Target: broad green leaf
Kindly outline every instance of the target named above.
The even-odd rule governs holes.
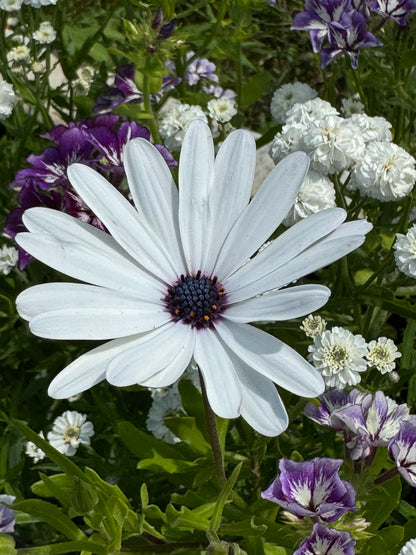
[[[42,500],[32,499],[13,503],[14,507],[18,510],[29,514],[36,517],[49,524],[70,539],[77,540],[85,539],[85,535],[62,510],[55,505]]]
[[[267,526],[263,524],[256,525],[254,521],[254,517],[251,517],[251,519],[242,520],[238,522],[234,522],[221,524],[219,528],[219,532],[220,536],[240,536],[244,537],[253,536],[262,536],[267,529]]]
[[[200,392],[189,379],[182,379],[179,383],[178,389],[181,396],[182,404],[185,410],[186,414],[195,418],[198,429],[203,433],[206,438],[208,437],[205,418],[202,396]]]
[[[40,473],[41,480],[33,484],[31,487],[33,493],[41,497],[56,497],[63,506],[68,507],[71,503],[71,495],[73,484],[72,477],[65,474],[59,474],[50,476]]]
[[[181,507],[179,511],[171,504],[169,504],[166,509],[166,518],[172,528],[182,528],[192,530],[196,529],[206,531],[210,530],[210,521],[199,514],[196,510],[192,511],[185,507]]]
[[[160,457],[156,452],[154,458],[150,458],[141,460],[137,465],[137,468],[142,469],[151,470],[157,472],[172,474],[180,473],[187,473],[191,471],[194,473],[197,468],[197,464],[192,462],[182,460],[165,458],[166,457]]]
[[[288,553],[286,549],[284,547],[274,546],[270,544],[265,544],[264,547],[264,554],[267,555],[287,555]]]
[[[13,537],[7,534],[0,533],[0,551],[1,555],[16,555],[17,553],[16,549],[15,548],[15,542]]]
[[[386,555],[395,555],[397,554],[404,536],[404,527],[395,525],[397,526],[392,526],[379,530],[376,535],[366,542],[364,554],[367,555],[381,554]]]
[[[186,416],[188,417],[176,417],[166,418],[165,421],[166,426],[179,438],[188,445],[189,445],[194,452],[205,455],[211,452],[211,447],[197,427],[196,422],[194,417]]]
[[[132,424],[128,422],[119,422],[118,431],[121,439],[128,449],[136,456],[140,459],[149,459],[156,453],[162,457],[169,459],[184,459],[180,448],[169,445],[142,431],[137,428]]]
[[[269,88],[271,84],[272,78],[270,74],[265,72],[259,72],[250,78],[247,82],[243,87],[241,97],[241,107],[249,106],[261,97]]]
[[[363,517],[367,521],[371,523],[371,525],[368,529],[369,532],[376,532],[398,505],[400,500],[402,486],[400,477],[397,476],[375,487],[368,496],[365,503]]]

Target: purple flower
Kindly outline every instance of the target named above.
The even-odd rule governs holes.
[[[352,8],[356,10],[366,17],[366,19],[369,19],[370,15],[370,6],[372,2],[372,0],[351,0]]]
[[[324,524],[316,523],[313,528],[311,535],[302,541],[298,548],[293,555],[354,555],[355,551],[354,547],[356,543],[348,532],[338,531],[334,529],[329,529]]]
[[[340,21],[343,14],[351,9],[351,4],[350,0],[305,0],[305,11],[297,14],[294,19],[291,29],[298,30],[308,30],[310,34],[313,49],[315,53],[320,52],[322,48],[324,41],[328,38],[329,32],[333,23]]]
[[[371,32],[366,31],[367,20],[365,16],[353,9],[352,11],[343,13],[338,22],[332,24],[328,35],[330,47],[323,49],[321,53],[321,67],[324,68],[333,60],[345,54],[349,56],[351,61],[351,65],[355,70],[358,66],[358,61],[359,51],[364,48],[380,46],[382,45],[381,41],[375,37]]]
[[[356,404],[363,404],[364,407],[368,407],[372,399],[372,395],[367,395],[354,388],[349,394],[344,390],[331,389],[318,398],[320,404],[319,408],[311,402],[307,403],[304,410],[304,414],[311,419],[320,424],[334,429],[338,431],[345,430],[346,425],[343,421],[338,419],[337,415],[340,409]]]
[[[389,442],[388,450],[391,458],[395,461],[398,471],[402,476],[411,486],[416,487],[416,416],[412,416],[401,423],[399,433]]]
[[[195,53],[193,51],[189,51],[186,56],[186,61],[189,63],[186,68],[184,77],[187,84],[191,86],[195,85],[202,79],[207,79],[211,81],[218,82],[218,76],[215,74],[216,66],[214,63],[205,58],[199,58],[195,57]]]
[[[261,493],[262,497],[278,504],[298,517],[312,516],[319,516],[324,522],[332,522],[341,517],[345,512],[358,510],[355,504],[355,490],[349,482],[341,480],[338,474],[339,469],[343,461],[338,459],[322,458],[316,458],[310,461],[300,462],[294,462],[287,459],[281,459],[279,463],[280,473],[268,489]]]
[[[5,503],[11,506],[17,497],[5,494],[0,494],[0,533],[8,533],[14,531],[15,523],[14,511],[8,507],[2,504]]]
[[[407,18],[410,13],[416,13],[416,0],[373,0],[371,3],[371,10],[387,18],[390,18],[404,27],[407,22]]]
[[[409,414],[409,410],[406,404],[398,405],[393,401],[384,395],[383,391],[378,391],[374,396],[370,405],[356,404],[347,406],[337,411],[337,418],[344,423],[349,430],[354,434],[346,444],[349,454],[350,460],[360,460],[372,455],[376,447],[381,446],[387,446],[392,438],[394,438],[399,431],[400,423],[407,418]]]
[[[212,95],[216,98],[226,98],[232,100],[234,100],[237,96],[236,92],[230,89],[226,89],[224,90],[221,86],[213,84],[210,85],[201,87],[204,93]]]

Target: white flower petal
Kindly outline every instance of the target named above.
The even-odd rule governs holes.
[[[242,363],[238,369],[238,373],[242,389],[242,394],[243,400],[241,408],[241,416],[256,430],[260,433],[266,436],[273,437],[278,435],[286,429],[288,425],[288,417],[286,411],[275,386],[272,381],[261,375]]]
[[[221,246],[232,227],[249,202],[254,176],[256,161],[256,148],[254,139],[249,132],[242,130],[236,130],[229,135],[221,146],[216,156],[214,168],[214,184],[209,196],[209,226],[205,229],[209,236],[209,246],[203,266],[208,275],[212,272]]]
[[[206,254],[209,238],[205,227],[209,219],[209,211],[208,198],[213,179],[214,157],[213,141],[209,127],[203,122],[195,119],[189,126],[182,145],[179,167],[179,225],[186,262],[190,273],[195,273],[202,268],[202,262]]]
[[[155,294],[164,292],[161,284],[145,274],[127,260],[115,255],[113,259],[105,252],[101,252],[94,250],[88,245],[64,242],[57,240],[50,236],[46,236],[33,233],[19,233],[16,237],[16,243],[33,256],[51,267],[73,278],[135,296],[139,294],[144,295],[148,292],[151,299],[155,299]]]
[[[249,366],[278,385],[300,396],[307,397],[316,397],[324,392],[324,382],[320,374],[302,357],[294,350],[273,336],[250,325],[237,323],[221,320],[215,327],[221,338],[235,354]]]
[[[146,226],[151,229],[154,235],[160,237],[160,245],[172,260],[176,271],[179,275],[186,274],[186,270],[181,245],[178,220],[178,191],[168,166],[159,151],[148,141],[140,137],[127,143],[124,152],[124,166],[130,190],[141,220],[146,222]]]
[[[194,358],[199,367],[203,377],[209,403],[213,411],[219,416],[223,418],[237,418],[240,414],[242,399],[242,394],[241,385],[235,367],[235,359],[214,331],[208,330],[204,331],[200,331],[196,335]]]
[[[240,216],[228,235],[219,254],[214,270],[214,274],[221,275],[224,279],[242,264],[266,241],[279,225],[293,204],[308,169],[309,163],[309,157],[304,152],[297,152],[288,156],[273,169],[249,204]]]
[[[168,282],[175,281],[178,276],[172,260],[161,247],[161,244],[157,237],[152,237],[149,231],[140,220],[136,211],[123,195],[102,176],[94,170],[83,164],[72,164],[68,169],[68,177],[73,187],[87,205],[102,222],[114,238],[131,256],[152,273]]]
[[[147,310],[153,309],[157,311],[161,309],[159,292],[152,298],[138,298],[123,294],[107,288],[75,283],[66,283],[56,282],[37,285],[23,291],[16,299],[16,305],[20,316],[28,320],[46,312],[62,310],[71,308],[98,309],[103,307],[108,308]]]
[[[190,326],[185,326],[188,337],[183,342],[183,349],[180,350],[177,355],[164,369],[145,380],[140,382],[140,385],[151,388],[160,388],[169,386],[178,380],[188,366],[193,355],[195,343],[195,336],[198,331]]]
[[[323,286],[317,285],[304,285],[277,291],[267,292],[260,296],[256,297],[228,306],[223,314],[224,318],[236,322],[244,323],[258,321],[278,321],[296,318],[315,311],[326,303],[331,293],[329,289]]]
[[[138,337],[127,337],[129,338],[116,339],[106,343],[84,354],[69,365],[56,376],[51,383],[48,390],[49,396],[56,399],[65,399],[82,392],[90,388],[105,379],[105,374],[108,363],[113,358],[136,341]]]
[[[254,285],[263,277],[290,261],[314,243],[326,236],[343,223],[347,214],[343,209],[335,208],[319,212],[297,223],[283,233],[263,249],[252,259],[224,281],[227,293],[231,294],[232,302],[234,302],[234,292],[250,284]],[[251,296],[241,295],[238,292],[236,300],[242,300]],[[264,289],[258,288],[254,294],[260,294]]]
[[[187,349],[187,342],[193,341],[188,327],[181,322],[170,322],[165,325],[143,335],[129,348],[117,355],[108,365],[106,378],[112,384],[120,387],[138,384],[146,381],[169,366],[179,353]],[[187,365],[182,368],[183,372]]]

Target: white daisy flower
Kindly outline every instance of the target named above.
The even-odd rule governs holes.
[[[20,9],[22,5],[23,1],[24,0],[0,0],[0,9],[10,12],[16,11]]]
[[[176,387],[174,387],[164,390],[153,398],[152,406],[149,410],[148,417],[146,421],[146,428],[156,437],[168,443],[173,444],[180,441],[164,423],[164,419],[168,417],[177,416],[184,412],[181,401],[181,397]]]
[[[336,205],[335,200],[335,189],[333,184],[328,177],[311,170],[310,169],[299,191],[294,204],[282,222],[286,226],[290,226],[299,221],[313,214]]]
[[[314,344],[308,347],[309,353],[309,359],[322,375],[328,388],[333,387],[339,389],[343,389],[348,385],[357,385],[361,380],[360,373],[367,369],[367,363],[364,358],[367,354],[367,345],[364,338],[360,335],[354,335],[349,331],[340,327],[333,327],[330,331],[327,330],[314,337]]]
[[[318,315],[314,315],[310,314],[309,316],[302,321],[300,328],[305,334],[308,337],[313,338],[317,335],[322,333],[326,328],[327,323],[322,317]]]
[[[396,366],[395,358],[400,358],[402,355],[395,344],[391,339],[385,337],[381,337],[376,340],[372,340],[368,345],[368,351],[367,358],[369,365],[374,367],[383,374],[392,372]]]
[[[287,113],[286,123],[288,124],[299,123],[305,125],[313,124],[325,117],[330,115],[335,116],[339,114],[337,110],[328,102],[319,98],[316,98],[301,104],[295,104]]]
[[[49,44],[53,42],[56,38],[56,32],[53,27],[49,21],[45,21],[40,24],[39,29],[33,33],[33,39],[40,44]]]
[[[180,103],[177,103],[165,114],[160,125],[159,130],[160,134],[165,141],[166,146],[171,150],[176,151],[180,150],[186,130],[191,122],[197,119],[205,122],[206,124],[208,121],[206,115],[200,106]]]
[[[416,538],[414,539],[410,539],[401,549],[398,554],[399,555],[416,555]]]
[[[234,100],[227,98],[211,99],[207,105],[208,112],[210,117],[219,123],[225,123],[230,121],[235,114],[237,114],[236,104]]]
[[[16,265],[18,261],[18,251],[13,247],[8,247],[7,245],[3,245],[0,249],[0,273],[7,276],[10,272]]]
[[[343,223],[347,213],[339,207],[320,212],[292,226],[255,256],[254,255],[282,221],[296,197],[309,165],[305,153],[294,153],[274,168],[250,202],[256,155],[255,142],[249,131],[236,130],[222,143],[214,163],[214,145],[208,125],[198,120],[191,124],[184,138],[179,165],[179,193],[165,160],[151,143],[138,137],[125,146],[125,169],[134,206],[100,174],[83,164],[74,164],[67,170],[73,188],[105,226],[109,234],[59,211],[38,207],[27,210],[22,219],[29,232],[17,234],[17,243],[34,257],[85,284],[58,282],[35,286],[18,295],[17,307],[35,335],[56,339],[112,340],[81,356],[61,372],[50,384],[49,393],[53,398],[65,398],[88,389],[104,379],[119,387],[137,384],[153,388],[170,386],[182,375],[192,358],[200,369],[212,410],[223,419],[241,416],[261,434],[275,436],[288,425],[286,412],[273,382],[298,395],[312,398],[322,393],[325,387],[320,374],[293,349],[250,323],[291,319],[317,310],[326,302],[331,291],[319,285],[284,286],[342,257],[362,244],[372,225],[364,220]]]
[[[403,198],[411,192],[416,180],[415,159],[403,149],[394,143],[375,141],[367,144],[361,160],[355,165],[351,174],[351,179],[349,185],[352,188],[358,189],[362,195],[377,199],[383,202],[392,201]]]
[[[394,253],[396,264],[399,270],[410,277],[416,278],[416,224],[414,224],[408,231],[406,235],[401,234],[397,234],[394,246]]]
[[[25,451],[26,455],[32,458],[34,462],[35,463],[40,462],[39,461],[44,459],[46,455],[34,442],[30,441],[26,442],[26,447]],[[42,431],[40,433],[39,431],[39,436],[44,439],[44,435]]]
[[[77,411],[66,411],[61,416],[57,417],[54,421],[52,430],[46,435],[49,442],[55,449],[68,456],[73,456],[76,452],[80,444],[90,445],[90,439],[94,434],[94,428],[92,423],[87,421],[87,415],[78,413]]]
[[[270,107],[271,113],[274,119],[279,123],[283,123],[285,122],[288,110],[297,103],[301,104],[317,97],[317,91],[312,88],[307,84],[296,81],[296,82],[283,85],[274,92]]]
[[[24,44],[20,44],[10,50],[7,54],[7,60],[9,64],[13,64],[20,65],[29,63],[31,60],[31,56],[29,48]]]

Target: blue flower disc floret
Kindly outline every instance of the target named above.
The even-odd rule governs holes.
[[[196,275],[181,275],[180,279],[174,284],[168,288],[168,293],[164,299],[167,309],[172,315],[175,322],[180,320],[198,329],[213,327],[214,322],[218,319],[224,307],[225,302],[224,288],[218,281],[217,275],[212,278],[201,275],[201,271],[198,271]]]

